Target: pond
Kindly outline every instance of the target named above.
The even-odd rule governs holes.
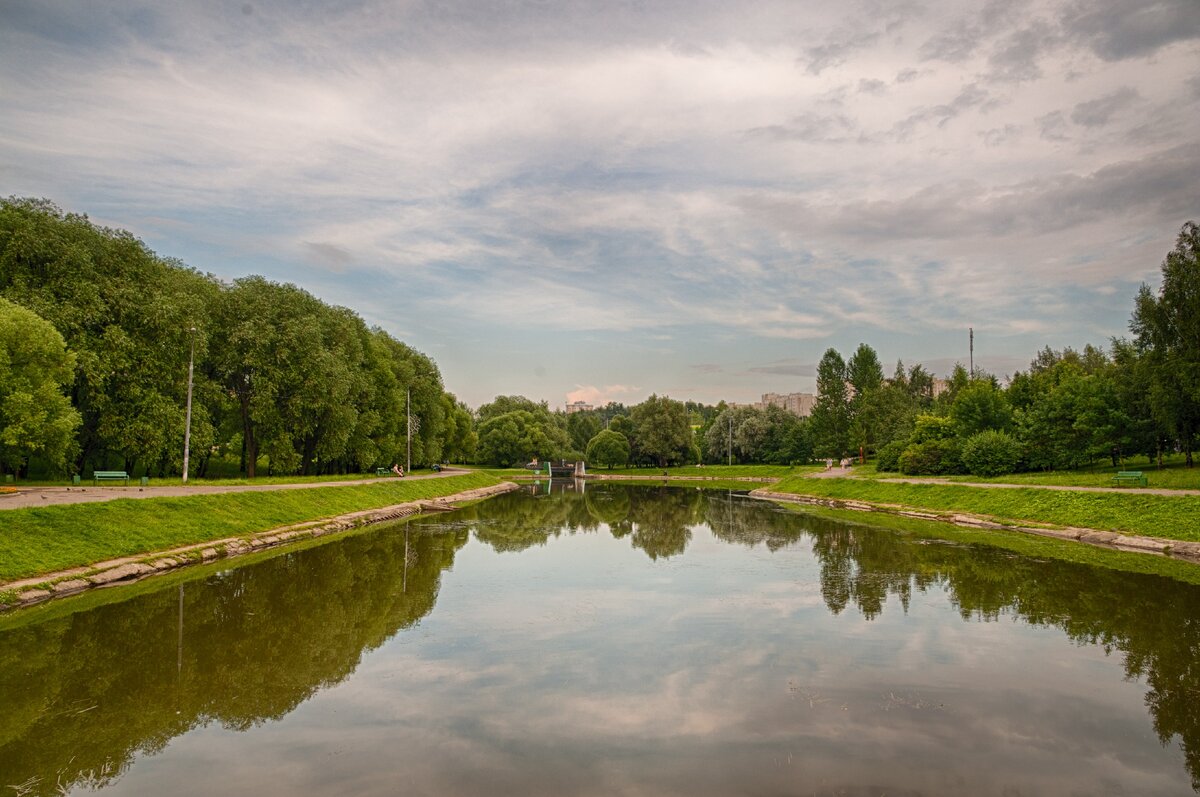
[[[1079,563],[1012,544],[986,545],[930,523],[888,528],[798,512],[723,491],[583,483],[532,487],[455,512],[366,531],[307,548],[133,585],[0,618],[0,795],[75,793],[205,795],[699,795],[1192,794],[1200,774],[1200,588],[1177,578],[1122,570],[1118,558]]]

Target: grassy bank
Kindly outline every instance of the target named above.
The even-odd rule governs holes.
[[[777,492],[837,499],[901,505],[914,508],[988,515],[1010,524],[1033,523],[1091,528],[1169,539],[1200,541],[1200,496],[1163,496],[1148,494],[1053,491],[1033,488],[980,488],[948,484],[904,484],[855,479],[816,479],[790,478],[770,488]]]
[[[276,491],[231,493],[173,498],[134,499],[5,511],[0,529],[0,583],[128,555],[140,554],[228,537],[257,533],[281,526],[422,499],[428,499],[495,484],[497,480],[485,474],[473,473],[428,480],[383,480],[378,484]]]
[[[870,515],[868,519],[860,512],[822,508],[792,504],[784,507],[798,515],[834,520],[870,530],[884,529],[920,539],[964,545],[984,545],[1008,550],[1023,556],[1052,559],[1107,568],[1111,570],[1162,576],[1200,586],[1200,569],[1194,564],[1176,559],[1114,550],[1032,535],[1020,532],[965,529],[946,523],[879,514]]]

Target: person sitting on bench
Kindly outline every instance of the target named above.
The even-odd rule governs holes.
[[[403,469],[398,464],[394,464],[391,469],[393,473],[394,473],[398,476],[403,477],[404,475]]]

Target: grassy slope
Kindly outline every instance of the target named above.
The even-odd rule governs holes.
[[[269,530],[284,525],[416,500],[446,495],[497,483],[493,477],[478,473],[417,481],[386,480],[379,484],[262,492],[248,492],[173,498],[115,500],[109,502],[8,510],[0,517],[0,583],[122,556],[151,552],[194,543]]]
[[[1031,522],[1108,530],[1179,540],[1200,540],[1200,497],[1118,493],[1090,493],[1018,488],[988,489],[954,485],[900,484],[854,479],[813,479],[791,478],[773,487],[774,491],[823,497],[905,505],[911,507],[989,515],[1010,522]]]
[[[1113,570],[1159,575],[1200,586],[1200,569],[1194,564],[1176,559],[1120,551],[1010,531],[998,531],[965,529],[946,523],[885,515],[864,515],[859,512],[793,505],[786,508],[799,514],[832,519],[869,529],[887,529],[923,539],[948,541],[966,545],[978,544],[1007,549],[1025,556],[1055,559],[1103,567]]]

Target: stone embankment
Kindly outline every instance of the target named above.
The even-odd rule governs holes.
[[[962,513],[921,510],[901,505],[826,498],[788,493],[781,493],[762,488],[750,492],[751,497],[775,501],[803,504],[843,510],[880,513],[904,517],[950,523],[957,526],[976,529],[1016,531],[1126,551],[1157,554],[1200,563],[1200,543],[1147,537],[1093,529],[1070,527],[1046,527],[1003,524],[987,517]]]
[[[228,558],[334,534],[369,525],[426,513],[456,510],[455,502],[475,501],[519,489],[513,482],[499,484],[432,499],[409,502],[381,508],[354,512],[323,520],[295,524],[248,536],[226,538],[143,555],[122,558],[0,585],[0,609],[8,609],[75,594],[91,589],[135,581],[188,566]]]

